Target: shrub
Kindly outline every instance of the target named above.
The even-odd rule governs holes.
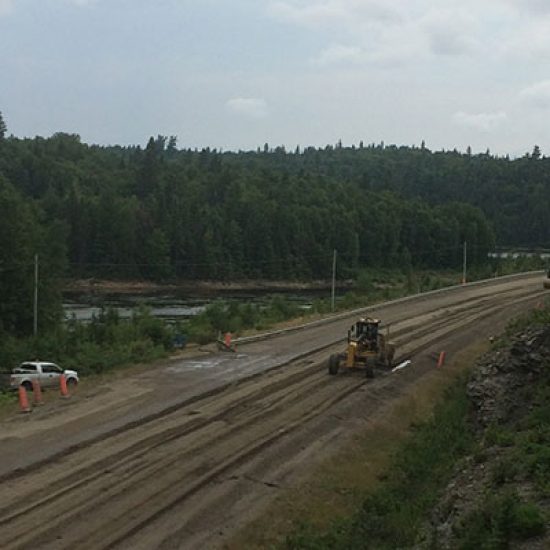
[[[532,503],[526,502],[521,502],[516,492],[511,490],[506,490],[501,493],[487,497],[479,509],[472,510],[464,520],[457,533],[459,548],[466,549],[474,548],[487,549],[508,548],[512,540],[524,540],[543,534],[545,530],[545,520],[538,507]]]

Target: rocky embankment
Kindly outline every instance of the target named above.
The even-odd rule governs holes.
[[[473,453],[459,462],[454,475],[432,513],[422,548],[498,549],[503,548],[550,549],[550,325],[543,328],[529,328],[516,335],[508,345],[494,350],[484,357],[475,367],[468,385],[468,395],[472,403],[472,418],[476,441]]]

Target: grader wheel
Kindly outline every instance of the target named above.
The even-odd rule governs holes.
[[[335,354],[332,354],[329,359],[328,370],[330,375],[335,375],[338,373],[339,367],[339,355]]]
[[[395,346],[390,344],[387,348],[386,357],[386,366],[388,367],[392,367],[393,362],[395,353]]]
[[[374,378],[374,367],[373,362],[367,359],[366,363],[365,364],[365,370],[366,378],[370,379]]]

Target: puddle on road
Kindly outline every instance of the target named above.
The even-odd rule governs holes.
[[[222,365],[225,363],[229,363],[231,367],[234,367],[233,363],[247,358],[249,356],[245,354],[234,354],[236,355],[215,357],[206,359],[196,360],[188,360],[180,362],[178,365],[173,365],[166,368],[166,371],[176,373],[184,370],[211,369]]]

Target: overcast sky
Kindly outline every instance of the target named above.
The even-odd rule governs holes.
[[[346,145],[375,142],[417,145],[424,139],[430,149],[471,149],[515,156],[540,145],[544,154],[550,155],[550,0],[80,0],[0,0],[0,108],[10,132],[19,137],[51,134],[60,131],[80,134],[84,142],[106,144],[145,144],[150,135],[177,135],[179,147],[214,147],[226,149],[255,149],[258,145],[320,146],[340,140]]]

